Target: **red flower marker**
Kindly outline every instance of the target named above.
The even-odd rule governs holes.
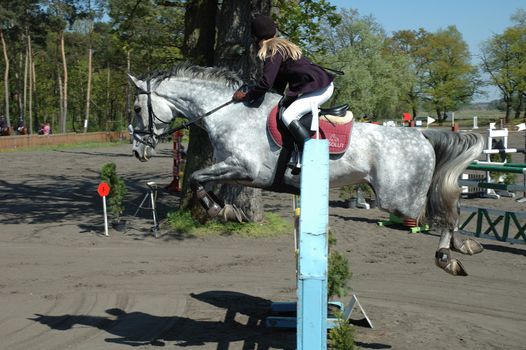
[[[110,192],[110,188],[108,184],[105,182],[101,182],[103,183],[100,183],[97,190],[98,194],[102,197],[103,201],[104,220],[105,228],[105,235],[109,237],[108,230],[107,214],[106,203],[106,197],[109,193]]]

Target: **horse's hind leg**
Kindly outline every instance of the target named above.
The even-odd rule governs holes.
[[[441,232],[441,237],[439,243],[438,248],[435,255],[435,262],[437,266],[441,268],[445,271],[453,275],[458,276],[466,276],[468,275],[466,271],[461,262],[456,259],[452,259],[451,256],[450,243],[451,245],[453,233],[450,229],[444,228]]]
[[[452,234],[451,241],[452,249],[463,254],[472,255],[480,253],[484,250],[483,246],[477,241],[471,238],[462,238],[458,230],[454,230]]]
[[[473,255],[479,253],[483,251],[483,247],[480,243],[475,240],[471,238],[462,238],[458,231],[458,227],[459,221],[458,218],[451,238],[451,244],[453,249],[463,254]],[[457,212],[459,218],[460,216],[460,205],[458,202],[457,207]]]

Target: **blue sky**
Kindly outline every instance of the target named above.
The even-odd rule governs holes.
[[[469,45],[474,64],[480,62],[477,57],[481,43],[496,34],[502,33],[506,28],[512,25],[510,17],[519,8],[526,9],[526,0],[412,0],[329,0],[330,4],[340,7],[357,9],[361,16],[372,15],[388,34],[398,30],[423,28],[430,33],[454,24]],[[491,95],[482,100],[497,98],[496,90],[491,90]]]

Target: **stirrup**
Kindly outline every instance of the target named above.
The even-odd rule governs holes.
[[[292,155],[289,162],[288,163],[288,167],[292,169],[292,173],[293,175],[297,175],[300,173],[302,165],[301,162],[301,153],[297,148],[295,144],[295,150]]]

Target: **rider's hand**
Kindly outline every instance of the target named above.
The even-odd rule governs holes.
[[[238,102],[244,101],[247,97],[247,93],[243,91],[237,90],[232,97],[233,101]]]

